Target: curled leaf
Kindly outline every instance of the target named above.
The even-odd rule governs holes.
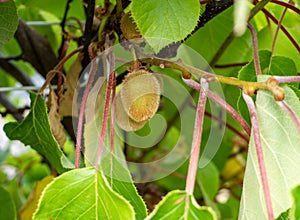
[[[51,131],[57,142],[58,142],[59,146],[63,146],[66,140],[66,135],[64,131],[63,124],[62,126],[60,116],[58,112],[57,97],[55,93],[54,93],[52,89],[50,89],[50,91],[47,104],[49,112],[48,115]]]
[[[63,87],[67,90],[66,91],[62,96],[59,107],[59,114],[62,116],[72,116],[72,108],[71,108],[73,100],[74,92],[76,88],[80,72],[81,72],[82,68],[81,62],[83,58],[83,54],[79,54],[75,61],[74,62],[71,66],[66,76],[66,81]]]

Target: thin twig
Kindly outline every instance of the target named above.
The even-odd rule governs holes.
[[[260,62],[258,50],[258,44],[256,32],[253,26],[249,23],[248,23],[247,27],[248,27],[251,33],[252,40],[253,54],[254,64],[256,73],[256,77],[257,76],[262,74],[260,64]]]
[[[193,194],[196,176],[198,166],[198,162],[200,153],[201,140],[202,134],[204,115],[206,102],[207,98],[208,84],[206,80],[202,78],[201,81],[201,90],[198,101],[196,116],[194,128],[193,138],[191,151],[191,155],[189,165],[187,178],[186,182],[186,186],[185,191],[186,189],[187,194],[191,195]]]
[[[271,76],[274,78],[280,83],[287,83],[296,82],[300,82],[300,76]]]
[[[227,68],[236,67],[240,67],[245,65],[249,63],[247,62],[241,62],[243,63],[238,63],[224,64],[216,64],[215,63],[214,68]]]
[[[84,114],[89,92],[94,79],[95,75],[97,71],[97,64],[96,59],[93,59],[91,63],[91,68],[90,73],[87,84],[84,90],[82,101],[80,106],[80,110],[78,120],[77,132],[76,145],[76,151],[75,168],[79,168],[80,162],[81,143],[83,127],[84,118]]]
[[[250,136],[251,130],[248,124],[247,123],[237,111],[232,107],[224,100],[220,97],[211,91],[209,89],[207,92],[207,97],[211,99],[218,104],[230,114],[242,127],[249,136]],[[201,88],[200,84],[191,79],[184,79],[183,77],[183,81],[190,87],[199,91]]]
[[[112,89],[113,81],[113,73],[110,73],[108,77],[107,88],[105,98],[104,110],[102,122],[100,138],[99,137],[99,142],[98,151],[96,159],[96,169],[99,169],[99,167],[101,160],[103,149],[105,137],[107,125],[108,118],[111,93]]]
[[[95,0],[87,0],[87,16],[85,26],[85,28],[83,40],[84,50],[83,48],[84,53],[84,57],[82,61],[83,70],[90,62],[89,51],[89,49],[88,49],[93,35],[92,30],[94,16],[95,4]]]
[[[297,50],[299,53],[300,51],[300,46],[297,42],[289,32],[284,26],[285,25],[281,25],[280,28],[290,41]],[[270,12],[263,8],[262,11],[264,13],[277,25],[278,25],[278,21]]]
[[[271,2],[285,7],[289,9],[294,11],[295,12],[299,15],[300,15],[300,9],[299,9],[290,3],[285,2],[283,1],[275,0],[271,0]]]
[[[276,42],[280,27],[281,27],[283,19],[286,13],[287,9],[286,7],[285,7],[278,22],[275,33],[273,38],[271,50],[271,54],[273,54],[275,49]],[[270,64],[271,66],[271,61]]]
[[[63,35],[62,33],[62,38],[61,45],[59,49],[58,54],[62,55],[61,56],[61,58],[65,56],[62,56],[64,50],[65,42],[66,38],[65,40],[65,28],[67,16],[70,6],[70,3],[74,0],[68,0],[66,4],[66,5],[64,13],[63,18],[60,24],[62,31]]]

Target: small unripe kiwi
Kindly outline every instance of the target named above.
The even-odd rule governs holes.
[[[121,100],[120,94],[118,94],[115,98],[114,103],[115,101],[115,119],[119,127],[126,131],[135,131],[140,129],[145,125],[147,121],[141,122],[137,122],[131,119],[125,111]]]
[[[161,91],[160,84],[158,80],[153,73],[150,73],[144,70],[139,70],[128,73],[122,84],[122,86],[115,100],[116,110],[116,121],[121,128],[127,131],[134,131],[139,129],[143,127],[147,121],[153,117],[157,110],[159,105],[160,95]]]
[[[137,122],[147,121],[155,114],[158,108],[159,104],[161,90],[159,81],[157,79],[153,74],[148,72],[144,70],[139,70],[131,72],[126,76],[121,89],[120,94],[124,109],[131,119]]]

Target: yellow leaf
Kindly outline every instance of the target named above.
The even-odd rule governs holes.
[[[54,178],[53,176],[48,176],[43,179],[44,180],[39,181],[31,194],[28,198],[27,202],[25,203],[19,212],[19,214],[20,220],[31,220],[34,213],[38,205],[38,202],[41,195],[44,189]]]

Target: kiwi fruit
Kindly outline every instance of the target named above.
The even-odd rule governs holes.
[[[154,116],[159,106],[160,97],[161,89],[160,84],[158,80],[154,75],[154,73],[151,73],[144,70],[139,70],[131,72],[127,75],[122,83],[122,86],[116,98],[116,108],[121,108],[116,111],[116,121],[121,128],[128,131],[131,130],[137,130],[144,126],[145,123]]]

